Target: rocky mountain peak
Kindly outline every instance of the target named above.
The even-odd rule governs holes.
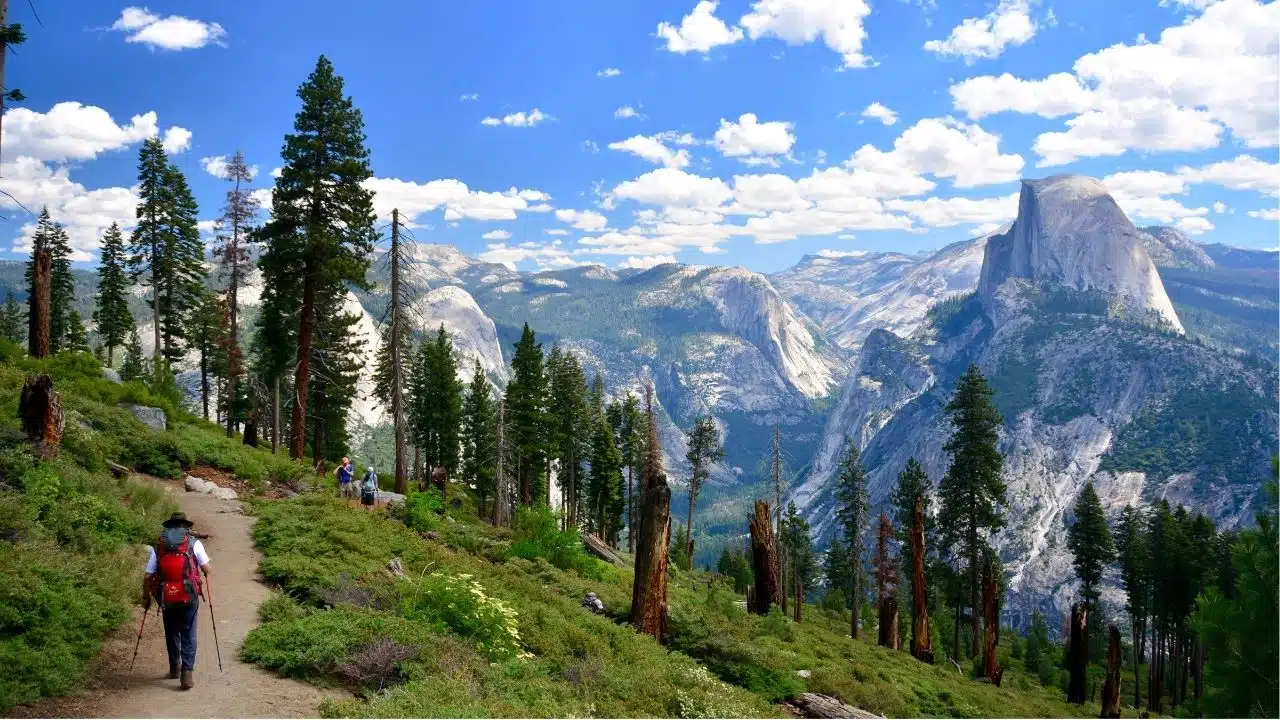
[[[1135,317],[1155,317],[1182,333],[1183,329],[1143,240],[1147,236],[1132,224],[1099,180],[1075,175],[1057,175],[1040,180],[1023,180],[1017,217],[1009,232],[991,238],[987,245],[978,290],[985,303],[992,304],[999,289],[1009,280],[1022,279],[1037,283],[1057,284],[1082,291],[1100,291],[1118,298]]]
[[[1181,231],[1168,226],[1151,226],[1142,228],[1144,245],[1155,264],[1159,267],[1169,267],[1193,269],[1211,269],[1217,266],[1206,250]]]

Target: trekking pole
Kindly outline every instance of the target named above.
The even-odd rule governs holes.
[[[214,614],[214,606],[212,600],[211,590],[206,590],[202,588],[202,593],[209,604],[210,608],[210,614],[215,643],[215,649],[217,656],[220,674],[223,670],[220,654],[220,649],[217,636],[216,625],[216,618]],[[206,574],[204,582],[208,583],[208,577]]]
[[[129,674],[131,675],[139,650],[145,624],[150,605],[148,604],[144,609],[144,615],[142,619],[132,660],[130,665]]]

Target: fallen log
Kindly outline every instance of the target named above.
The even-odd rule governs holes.
[[[129,477],[130,469],[111,461],[107,461],[106,463],[113,476],[119,478]]]
[[[882,717],[847,704],[833,697],[816,693],[806,692],[795,696],[788,704],[803,718],[866,718],[871,719]]]
[[[600,559],[610,563],[616,566],[622,567],[626,565],[625,561],[616,553],[601,539],[593,534],[585,533],[580,533],[580,536],[588,553]]]

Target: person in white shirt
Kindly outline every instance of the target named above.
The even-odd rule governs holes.
[[[149,554],[144,573],[143,604],[149,610],[153,598],[158,602],[162,616],[169,661],[169,679],[179,679],[183,690],[193,687],[192,675],[196,657],[197,614],[202,593],[208,592],[202,579],[207,579],[210,571],[209,557],[201,541],[189,532],[193,524],[182,512],[175,512],[162,525],[164,529],[155,546],[149,547]]]

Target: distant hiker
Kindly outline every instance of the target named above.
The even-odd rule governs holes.
[[[168,679],[180,679],[181,688],[185,690],[194,686],[192,677],[197,652],[197,613],[203,589],[201,571],[207,579],[210,570],[209,558],[202,543],[191,534],[190,529],[194,524],[181,512],[175,512],[162,525],[163,529],[155,545],[150,548],[144,577],[143,600],[145,608],[149,610],[153,597],[159,606],[163,620],[169,663]]]
[[[596,614],[600,614],[605,611],[605,607],[602,601],[598,598],[594,592],[588,592],[585,597],[582,604],[583,607]]]
[[[341,463],[336,472],[339,485],[340,497],[345,498],[354,498],[355,494],[355,486],[353,482],[354,471],[348,457],[343,457]]]
[[[373,466],[369,466],[361,482],[361,504],[368,506],[372,509],[375,505],[378,486],[377,476]]]

